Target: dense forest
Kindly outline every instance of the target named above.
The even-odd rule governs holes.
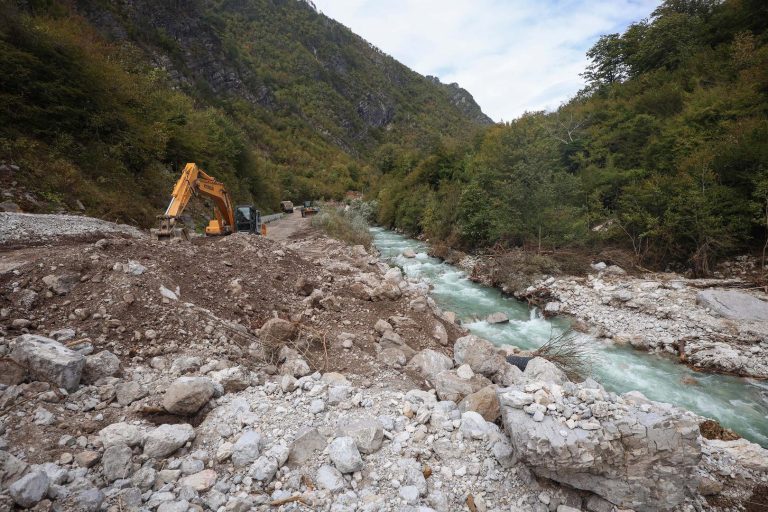
[[[698,276],[708,273],[717,259],[740,251],[764,251],[768,229],[768,14],[765,0],[666,0],[646,19],[633,24],[622,34],[603,35],[587,54],[592,62],[583,75],[588,86],[555,112],[530,112],[515,121],[494,126],[466,141],[446,136],[426,153],[384,144],[376,155],[375,164],[381,175],[378,221],[459,248],[472,249],[498,245],[552,250],[567,247],[593,247],[611,243],[632,249],[637,263],[661,268],[672,263],[692,269]]]
[[[415,150],[431,147],[442,136],[463,136],[491,123],[465,90],[418,75],[301,0],[179,0],[116,2],[104,0],[26,0],[0,3],[0,161],[20,167],[12,176],[0,175],[5,194],[27,211],[76,211],[79,200],[88,214],[144,226],[151,225],[165,204],[183,163],[193,160],[227,185],[237,202],[253,202],[269,212],[283,199],[341,198],[349,190],[369,190],[376,178],[369,161],[382,143]]]

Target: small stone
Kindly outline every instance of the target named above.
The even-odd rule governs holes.
[[[315,453],[323,451],[327,445],[326,438],[321,435],[316,428],[310,428],[301,430],[291,445],[289,454],[288,463],[294,466],[300,466],[313,457]]]
[[[383,319],[379,319],[374,326],[374,330],[381,335],[388,331],[393,331],[393,326]]]
[[[9,486],[9,491],[10,495],[14,502],[20,506],[26,508],[30,508],[43,499],[48,491],[50,483],[49,479],[45,472],[41,471],[34,471],[22,477]]]
[[[163,458],[173,453],[195,437],[195,432],[193,427],[188,424],[164,424],[149,432],[146,437],[144,445],[144,453],[147,457],[156,458]]]
[[[506,313],[501,312],[493,313],[486,318],[487,323],[492,324],[500,324],[509,322],[509,318]]]
[[[409,504],[412,505],[418,502],[419,496],[419,490],[415,486],[407,485],[408,486],[403,486],[398,489],[398,495]]]
[[[87,383],[93,383],[104,377],[110,377],[119,373],[121,367],[119,358],[114,354],[105,350],[93,355],[87,356],[85,366],[82,375],[83,381]]]
[[[337,431],[339,435],[353,438],[358,449],[361,453],[368,454],[374,453],[381,448],[383,441],[383,428],[381,424],[378,420],[371,418],[362,418],[349,421],[347,420],[339,420]]]
[[[157,474],[156,470],[149,466],[144,466],[134,473],[130,480],[132,484],[143,492],[145,492],[153,486],[157,478]]]
[[[99,452],[88,450],[75,454],[75,462],[79,467],[88,468],[92,467],[100,460],[101,456]]]
[[[359,451],[356,446],[353,438],[346,436],[337,438],[329,445],[329,457],[338,470],[343,473],[351,473],[356,471],[360,471],[363,467],[363,462]]]
[[[470,380],[474,375],[474,373],[469,365],[463,364],[456,369],[456,372],[459,377],[464,380]]]
[[[131,462],[132,456],[132,451],[127,445],[115,444],[110,446],[105,450],[101,460],[104,476],[107,480],[111,482],[118,479],[128,478],[132,472]]]
[[[215,389],[212,381],[205,377],[180,377],[170,385],[163,399],[163,407],[168,411],[174,414],[185,415],[195,414],[200,408],[208,402],[215,392]]]
[[[242,467],[252,464],[259,457],[261,445],[261,436],[258,432],[251,430],[246,430],[234,444],[231,458],[233,463],[237,467]]]
[[[225,461],[229,459],[233,453],[234,445],[229,442],[223,442],[217,449],[215,456],[216,461],[220,463]]]
[[[319,488],[327,490],[331,492],[335,492],[344,488],[346,484],[342,474],[337,469],[330,465],[324,464],[318,469],[315,480]]]
[[[488,432],[488,428],[486,420],[479,414],[473,411],[467,411],[461,414],[461,432],[473,439],[482,439],[486,437]]]
[[[141,445],[143,437],[141,432],[136,426],[123,422],[118,422],[107,426],[98,433],[104,448],[114,444],[124,444],[130,447]]]
[[[268,482],[272,480],[278,469],[278,462],[273,458],[265,455],[258,458],[253,464],[250,471],[250,475],[254,480],[262,482]]]
[[[216,471],[212,469],[207,469],[185,477],[179,481],[179,485],[190,487],[199,492],[205,492],[211,489],[214,485],[216,483],[217,477]]]
[[[323,400],[319,399],[315,399],[310,403],[309,410],[312,414],[318,414],[324,411],[325,409],[325,403]]]
[[[181,500],[179,501],[169,501],[161,503],[157,508],[157,512],[187,512],[189,509],[189,502],[186,500]]]
[[[147,396],[147,391],[137,382],[131,381],[129,382],[123,382],[116,385],[116,397],[119,404],[126,407],[135,401]]]

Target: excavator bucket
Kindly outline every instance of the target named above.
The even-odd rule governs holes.
[[[190,236],[187,227],[182,223],[177,224],[176,218],[165,216],[159,216],[158,228],[150,230],[153,238],[163,241],[190,241]]]

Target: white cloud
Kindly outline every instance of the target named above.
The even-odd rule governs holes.
[[[585,54],[601,34],[623,31],[628,24],[648,16],[661,0],[335,0],[314,0],[319,10],[347,26],[359,35],[421,74],[438,75],[443,82],[456,82],[469,91],[487,114],[495,120],[511,120],[526,111],[556,108],[584,86],[579,75],[588,63]]]

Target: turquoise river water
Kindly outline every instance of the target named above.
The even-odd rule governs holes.
[[[593,347],[592,377],[599,381],[609,390],[619,393],[637,390],[654,400],[675,404],[717,421],[748,439],[768,448],[768,382],[721,375],[698,373],[668,357],[650,354],[624,347],[612,346],[585,335],[583,341]],[[530,309],[527,304],[502,295],[499,290],[471,282],[462,270],[427,255],[427,245],[381,228],[371,228],[375,244],[385,261],[402,268],[407,276],[420,278],[432,285],[431,296],[442,309],[455,312],[470,331],[499,345],[510,344],[525,349],[535,348],[547,341],[553,331],[558,332],[568,327],[565,320],[546,320],[534,309]],[[489,313],[504,311],[510,318],[510,323],[491,325],[483,320]],[[407,247],[418,253],[416,258],[405,258],[400,255]]]

